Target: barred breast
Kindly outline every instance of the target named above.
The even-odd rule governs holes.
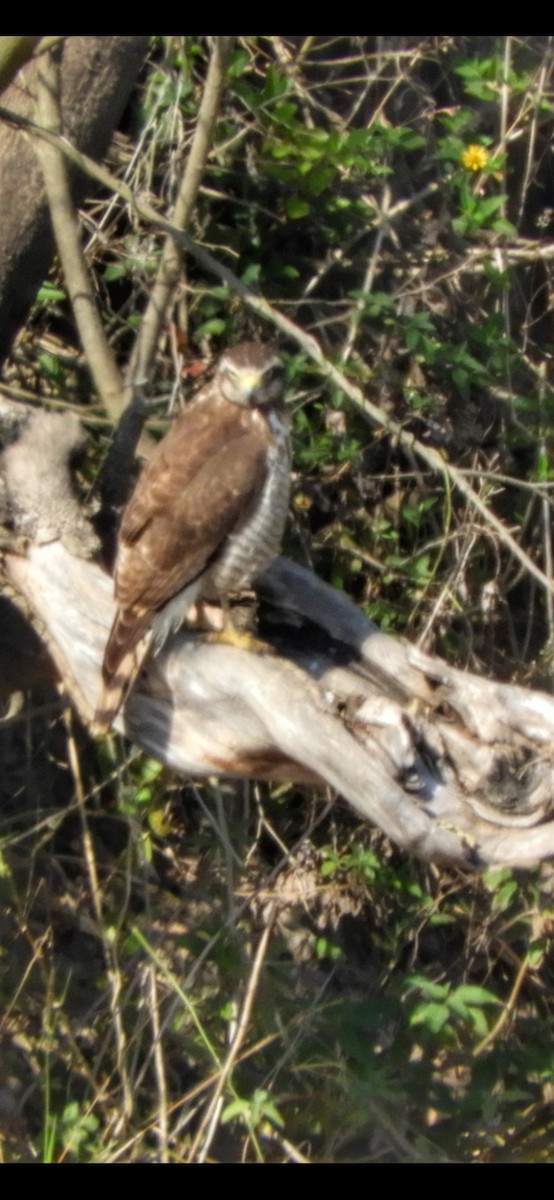
[[[288,511],[290,491],[291,451],[288,425],[278,414],[271,413],[268,418],[260,418],[269,421],[273,437],[268,446],[268,469],[266,481],[255,506],[234,534],[230,535],[214,566],[188,585],[156,614],[152,622],[152,643],[155,650],[159,650],[171,634],[177,631],[186,619],[190,606],[200,600],[217,601],[227,594],[250,585],[252,581],[272,560],[279,553]]]
[[[264,487],[254,508],[239,529],[228,538],[225,548],[219,560],[205,578],[201,594],[207,598],[215,592],[220,595],[248,586],[256,576],[279,552],[287,516],[290,494],[291,449],[288,427],[279,415],[272,413],[269,418],[273,439],[268,448],[268,472]]]

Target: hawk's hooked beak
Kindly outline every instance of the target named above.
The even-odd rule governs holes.
[[[263,372],[253,369],[241,371],[239,383],[241,395],[243,402],[253,404],[255,403],[259,392],[263,384]]]

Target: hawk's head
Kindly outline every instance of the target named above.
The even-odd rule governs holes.
[[[284,367],[273,346],[255,342],[245,342],[227,351],[220,360],[217,371],[216,380],[224,397],[233,403],[246,407],[270,408],[282,401],[284,382]]]

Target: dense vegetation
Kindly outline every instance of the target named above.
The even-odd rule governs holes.
[[[94,1162],[236,1161],[293,1162],[553,1161],[552,868],[467,879],[404,859],[380,833],[359,822],[338,799],[298,787],[182,781],[115,736],[96,744],[51,690],[33,694],[2,730],[0,899],[1,1019],[0,1145],[5,1161]],[[189,232],[253,294],[250,304],[228,278],[214,279],[190,255],[158,348],[151,389],[155,427],[222,347],[248,336],[278,337],[288,373],[295,456],[293,507],[286,551],[353,596],[380,625],[475,671],[551,689],[554,603],[541,575],[552,575],[551,515],[554,395],[551,384],[552,331],[554,50],[551,37],[238,37],[232,53],[213,144]],[[205,37],[152,38],[150,56],[109,156],[110,169],[137,195],[170,212],[201,100],[211,46]],[[3,372],[10,397],[79,409],[92,437],[82,488],[93,491],[112,426],[91,392],[61,269],[54,267]],[[105,190],[82,210],[83,238],[108,339],[124,367],[158,269],[161,239],[115,193]],[[277,333],[254,300],[259,294],[298,327]],[[314,334],[334,371],[332,379],[311,356],[301,331]],[[370,405],[356,403],[347,384],[359,384]]]

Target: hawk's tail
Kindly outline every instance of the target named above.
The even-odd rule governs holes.
[[[136,679],[149,648],[150,639],[142,638],[146,627],[134,613],[131,621],[125,614],[119,613],[114,622],[106,648],[102,670],[103,680],[103,691],[95,714],[94,725],[99,733],[105,732],[110,728]]]

